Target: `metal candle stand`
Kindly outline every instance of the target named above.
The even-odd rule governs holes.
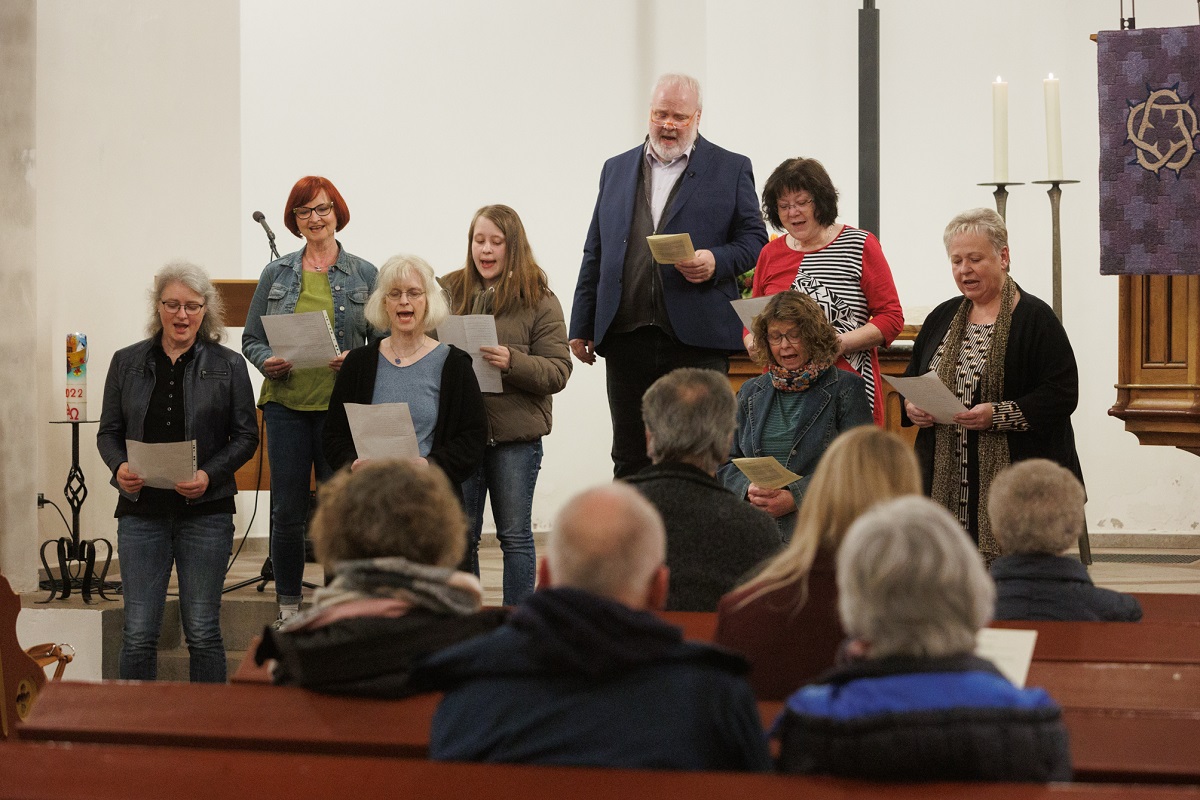
[[[1053,299],[1052,306],[1056,315],[1061,322],[1063,318],[1062,309],[1062,275],[1060,205],[1062,185],[1080,183],[1075,180],[1056,179],[1052,180],[1033,181],[1038,185],[1049,185],[1048,194],[1051,206],[1052,224],[1052,279]]]
[[[61,593],[58,599],[67,600],[74,588],[79,590],[85,603],[92,603],[91,595],[94,588],[103,600],[114,600],[104,594],[106,579],[113,551],[111,543],[107,539],[82,540],[80,534],[80,510],[87,496],[85,477],[79,462],[79,426],[95,420],[55,420],[50,424],[70,424],[72,428],[72,462],[63,492],[72,511],[71,537],[44,541],[39,551],[46,574],[50,597],[37,603],[44,604],[54,600]],[[103,543],[108,549],[98,583],[95,579],[96,543]],[[59,578],[55,577],[47,561],[46,548],[56,544]],[[73,573],[71,569],[73,563],[78,565]]]
[[[984,182],[976,185],[983,186],[989,186],[996,187],[993,193],[995,200],[997,213],[1006,221],[1006,209],[1008,194],[1006,186],[1019,186],[1025,184],[1018,182]]]

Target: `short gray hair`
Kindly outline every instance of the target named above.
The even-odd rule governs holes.
[[[659,76],[655,83],[651,93],[651,102],[660,89],[666,86],[672,86],[688,90],[695,93],[697,109],[702,111],[703,101],[701,87],[699,81],[692,76],[681,73],[666,73]]]
[[[203,297],[205,311],[197,332],[197,341],[220,342],[226,338],[223,300],[205,270],[196,264],[178,259],[167,264],[155,275],[149,295],[150,315],[146,330],[149,338],[158,338],[163,332],[162,320],[159,311],[163,292],[173,283],[179,283]]]
[[[1084,519],[1085,490],[1076,476],[1067,469],[1047,459],[1029,459],[1017,463],[1003,470],[992,482],[987,500],[987,507],[993,533],[1004,554],[1035,553],[1061,554],[1077,541],[1082,531]]]
[[[851,526],[838,552],[836,573],[841,621],[848,635],[869,642],[869,658],[896,656],[936,657],[972,653],[977,631],[992,619],[996,591],[977,550],[955,518],[945,508],[927,498],[910,496],[883,503],[864,514]]]
[[[645,426],[652,438],[654,462],[701,460],[706,468],[713,470],[729,458],[731,437],[736,429],[736,402],[726,376],[714,370],[694,368],[679,368],[661,377],[645,392],[642,401],[642,413]]]
[[[388,292],[415,273],[420,279],[425,292],[426,310],[423,324],[425,331],[431,331],[443,322],[450,312],[449,302],[445,292],[435,277],[433,268],[422,258],[412,255],[400,254],[389,258],[380,269],[376,279],[375,288],[368,300],[364,312],[367,321],[379,332],[391,331],[391,320],[386,310],[385,299]]]
[[[948,253],[953,238],[964,233],[981,234],[987,238],[997,254],[1008,245],[1008,233],[1004,219],[994,210],[987,208],[975,208],[963,212],[955,216],[946,226],[943,237],[944,245]]]
[[[560,511],[547,541],[546,559],[554,585],[580,589],[611,599],[619,599],[627,595],[644,591],[655,573],[665,560],[665,529],[659,512],[636,490],[624,483],[611,483],[587,490],[571,498]]]

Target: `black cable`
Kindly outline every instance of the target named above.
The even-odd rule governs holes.
[[[251,517],[247,524],[242,538],[232,555],[225,571],[224,577],[227,577],[244,546],[257,514],[259,502],[259,496],[262,490],[261,483],[263,475],[263,462],[265,448],[263,444],[265,436],[265,417],[259,416],[259,442],[255,497]]]
[[[59,514],[67,530],[67,537],[72,537],[73,533],[70,523],[66,519],[64,514],[60,508],[51,500],[43,498],[44,503],[52,506]]]

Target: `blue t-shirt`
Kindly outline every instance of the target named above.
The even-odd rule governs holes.
[[[407,403],[415,429],[420,455],[426,458],[431,451],[435,426],[437,422],[441,379],[443,368],[449,353],[449,346],[440,342],[431,352],[412,365],[406,366],[397,366],[380,353],[378,357],[376,378],[371,404],[396,403]]]

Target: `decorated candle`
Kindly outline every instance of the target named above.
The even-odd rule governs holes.
[[[994,183],[1008,183],[1008,84],[998,76],[992,87],[993,111],[993,151]]]
[[[1044,80],[1044,96],[1046,131],[1048,176],[1048,180],[1063,180],[1060,96],[1059,81],[1050,74],[1048,78]]]
[[[66,381],[66,419],[71,420],[87,421],[87,338],[85,334],[76,332],[67,334],[66,341],[67,370]]]

